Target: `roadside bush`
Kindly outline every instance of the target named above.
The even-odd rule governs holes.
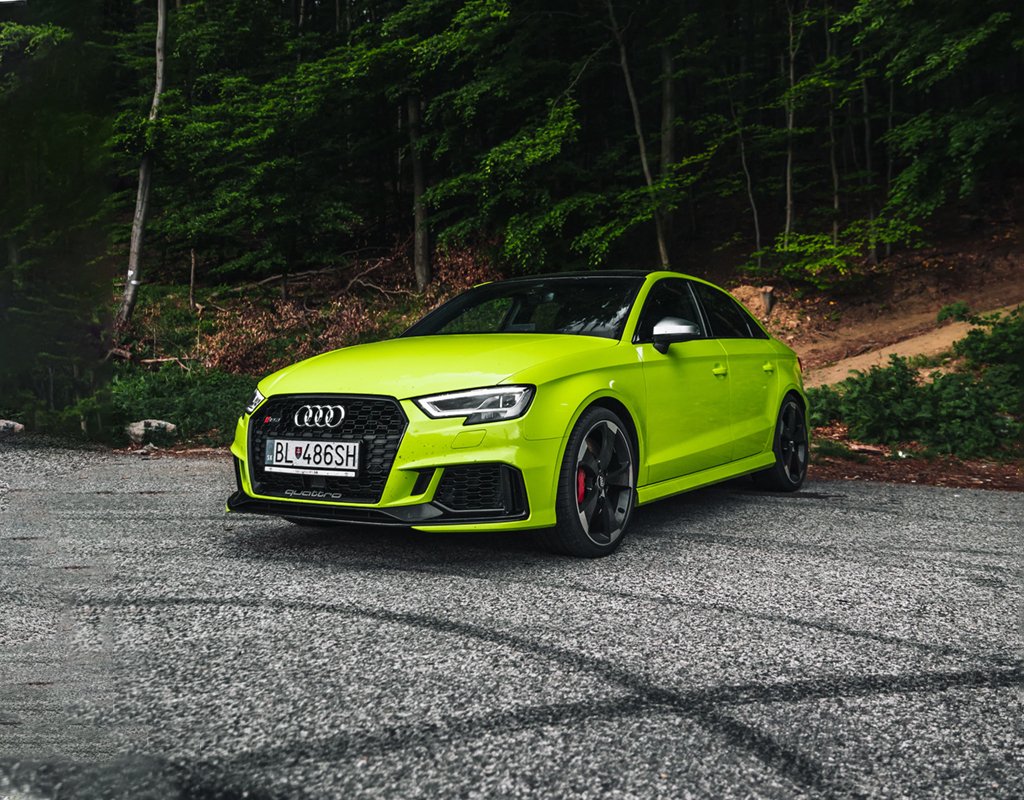
[[[997,396],[1000,407],[1005,411],[1017,414],[1024,413],[1024,308],[1018,307],[1009,313],[980,316],[971,315],[965,308],[957,317],[979,326],[967,332],[965,337],[954,344],[954,352],[964,358],[966,367],[979,375]]]
[[[815,387],[807,389],[810,422],[813,427],[821,427],[842,420],[842,394],[833,386],[827,386]]]
[[[58,412],[39,412],[35,414],[33,427],[44,432],[83,436],[92,439],[121,444],[128,441],[123,429],[127,423],[143,419],[162,419],[178,425],[179,440],[188,440],[194,443],[227,444],[232,438],[236,420],[252,394],[257,380],[249,376],[198,367],[186,370],[174,363],[167,363],[155,371],[128,364],[120,365],[105,388]]]
[[[973,317],[961,303],[943,310],[941,316],[965,319],[979,325],[954,345],[954,352],[964,359],[962,368],[955,372],[933,372],[926,381],[906,359],[893,355],[889,365],[860,372],[838,384],[809,390],[812,422],[816,426],[838,421],[847,424],[851,438],[867,442],[891,444],[917,442],[933,450],[965,457],[1019,453],[1022,449],[1024,402],[1024,313],[1019,309],[1005,315]]]
[[[150,418],[165,419],[178,425],[181,437],[188,439],[202,438],[213,443],[228,443],[233,435],[236,420],[250,398],[257,380],[249,376],[198,367],[187,371],[172,363],[167,363],[155,372],[134,369],[115,377],[109,388],[114,409],[123,416],[135,419]]]
[[[848,426],[850,435],[857,440],[869,442],[892,442],[918,440],[928,422],[928,411],[922,404],[922,391],[917,382],[917,372],[902,358],[893,355],[889,367],[872,369],[846,381],[841,404],[842,419]]]

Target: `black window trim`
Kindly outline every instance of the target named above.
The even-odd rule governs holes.
[[[690,295],[691,300],[700,318],[699,322],[702,332],[700,336],[694,338],[694,340],[707,340],[715,337],[707,335],[712,331],[710,326],[692,285],[692,281],[684,277],[666,276],[656,280],[648,290],[636,321],[631,339],[631,344],[651,344],[654,339],[640,339],[640,324],[644,317],[651,295],[661,283],[669,281],[677,281],[683,283]]]

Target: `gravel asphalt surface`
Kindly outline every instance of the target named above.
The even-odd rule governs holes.
[[[233,479],[226,459],[127,455],[39,446],[26,438],[0,441],[0,798],[636,797],[884,797],[1024,797],[1022,585],[1024,494],[813,481],[796,495],[765,495],[739,481],[642,508],[621,551],[607,560],[581,561],[547,555],[522,536],[304,529],[281,521],[222,513]]]

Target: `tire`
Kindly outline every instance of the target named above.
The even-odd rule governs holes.
[[[773,491],[795,492],[803,485],[807,472],[809,451],[806,418],[803,407],[793,395],[787,395],[780,408],[773,441],[773,451],[775,455],[775,463],[772,467],[754,474],[755,483],[761,488]]]
[[[636,449],[629,429],[616,414],[601,406],[592,406],[579,418],[570,435],[560,470],[556,503],[556,526],[541,535],[543,543],[552,551],[578,557],[594,558],[609,555],[617,549],[625,534],[636,503],[637,464]]]

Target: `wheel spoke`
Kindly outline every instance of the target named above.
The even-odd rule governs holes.
[[[597,460],[602,468],[607,469],[612,457],[614,445],[614,433],[610,425],[607,423],[600,428],[600,437],[599,451],[597,455]]]
[[[612,530],[610,516],[607,501],[603,502],[598,502],[596,511],[594,517],[591,533],[598,536],[605,542],[610,542]]]
[[[609,486],[618,488],[627,487],[631,485],[632,472],[630,463],[626,463],[618,466],[613,470],[608,471],[607,476],[607,481]]]
[[[592,490],[579,507],[580,516],[586,531],[590,532],[592,528],[599,495],[598,492]]]
[[[586,449],[578,464],[592,476],[596,475],[598,471],[598,464],[597,460],[593,454],[589,449]]]
[[[625,514],[629,507],[631,501],[632,487],[629,486],[613,487],[613,491],[608,493],[608,505],[613,508],[616,515],[616,519]]]

